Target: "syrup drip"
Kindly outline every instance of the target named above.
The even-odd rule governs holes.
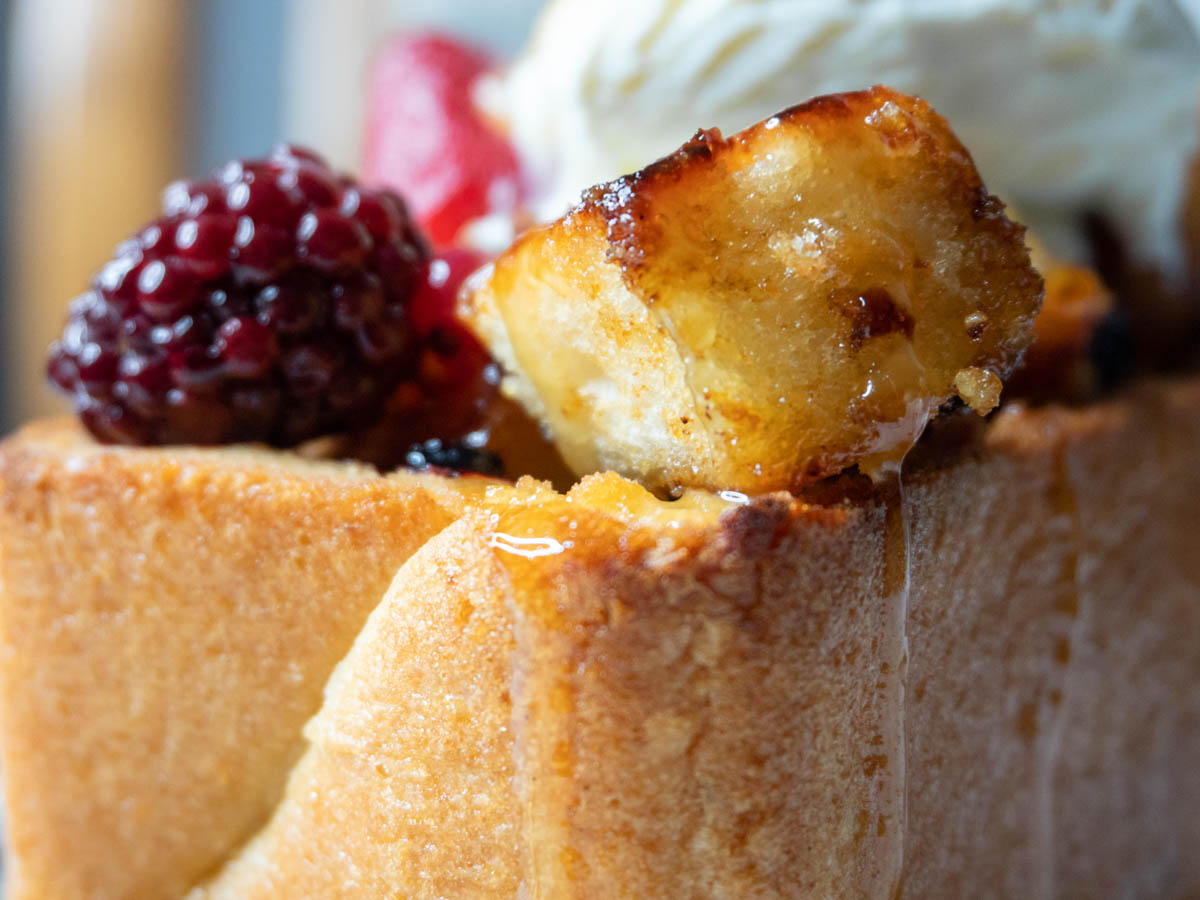
[[[1064,447],[1059,446],[1055,452],[1054,472],[1049,491],[1049,499],[1055,516],[1062,519],[1067,530],[1066,539],[1075,549],[1065,558],[1055,610],[1066,618],[1065,652],[1056,658],[1056,663],[1064,667],[1044,739],[1039,746],[1036,777],[1037,806],[1032,827],[1035,842],[1036,864],[1035,896],[1050,900],[1057,896],[1055,797],[1055,777],[1065,722],[1066,699],[1071,695],[1074,681],[1069,661],[1080,645],[1086,623],[1077,580],[1078,550],[1081,540],[1081,525],[1075,495],[1067,469]]]
[[[905,507],[904,466],[901,461],[877,476],[876,489],[883,505],[881,608],[876,627],[880,636],[875,656],[878,674],[878,693],[875,711],[877,752],[888,761],[882,776],[871,785],[871,804],[878,821],[877,840],[871,850],[872,868],[864,873],[870,895],[899,899],[904,889],[905,854],[908,808],[908,782],[906,769],[907,713],[905,698],[908,676],[908,597],[912,580],[910,518]]]
[[[897,900],[902,896],[907,825],[906,717],[906,695],[909,652],[907,628],[911,579],[911,542],[910,517],[906,514],[903,478],[903,460],[887,473],[881,485],[887,508],[884,535],[884,591],[891,619],[887,641],[881,649],[892,672],[887,700],[890,707],[882,719],[893,762],[891,776],[878,797],[880,812],[891,824],[888,833],[891,839],[884,850],[885,867],[879,873],[881,886],[886,886],[888,896]]]

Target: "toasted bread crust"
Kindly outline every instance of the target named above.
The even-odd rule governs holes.
[[[287,454],[248,450],[100,448],[73,422],[35,423],[0,446],[0,640],[0,727],[3,731],[7,897],[178,897],[258,829],[278,801],[288,770],[303,751],[302,725],[319,707],[326,680],[405,558],[459,514],[463,500],[446,480],[407,475],[384,479],[365,467],[305,461]]]
[[[930,441],[909,461],[901,511],[913,538],[906,551],[893,496],[849,491],[834,505],[691,492],[670,504],[612,473],[586,479],[565,496],[537,483],[464,485],[233,451],[104,449],[64,425],[38,426],[0,448],[0,681],[10,896],[176,896],[200,880],[211,896],[340,896],[366,890],[410,896],[512,897],[520,888],[550,897],[889,896],[899,877],[914,895],[1093,896],[1185,896],[1200,889],[1200,803],[1197,617],[1200,382],[1133,388],[1115,401],[1075,410],[1009,407],[958,441]],[[385,595],[365,596],[392,553],[407,560]]]

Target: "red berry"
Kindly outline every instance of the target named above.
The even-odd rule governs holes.
[[[386,239],[399,233],[407,217],[407,212],[401,199],[385,189],[375,192],[364,192],[354,187],[343,192],[339,211],[363,224],[375,239]]]
[[[141,310],[152,320],[158,322],[174,321],[189,310],[199,301],[202,288],[202,283],[183,261],[176,257],[167,257],[163,259],[152,259],[141,269],[138,279],[138,299]]]
[[[308,397],[321,393],[329,387],[343,363],[338,354],[325,347],[309,345],[295,348],[284,357],[282,369],[285,378],[290,388],[297,396]]]
[[[168,362],[165,353],[151,354],[126,353],[121,359],[119,367],[119,377],[113,389],[113,396],[143,416],[152,416],[161,410],[167,393],[173,386]]]
[[[251,168],[244,168],[242,177],[228,186],[225,197],[227,207],[231,213],[250,218],[258,225],[269,224],[288,230],[295,225],[301,210],[300,198],[294,196],[278,184],[280,171],[267,163]]]
[[[129,407],[90,399],[83,399],[78,406],[78,413],[85,426],[100,440],[115,443],[145,443],[152,430]]]
[[[336,180],[329,172],[310,163],[288,166],[278,176],[277,185],[290,195],[307,198],[309,202],[322,206],[335,206],[340,193],[340,188]]]
[[[315,168],[328,170],[330,168],[326,160],[321,156],[308,148],[287,144],[278,144],[272,150],[270,159],[290,165],[297,165],[310,162]]]
[[[215,347],[223,362],[227,374],[240,378],[257,378],[267,373],[273,365],[278,348],[274,333],[266,326],[251,318],[234,318],[223,323],[217,332]]]
[[[237,221],[233,216],[223,213],[202,213],[197,216],[183,220],[176,229],[174,238],[176,251],[180,257],[189,261],[195,271],[200,272],[205,279],[217,278],[229,268]]]
[[[383,413],[388,397],[403,381],[413,379],[421,361],[409,323],[409,311],[428,253],[397,198],[389,192],[372,192],[336,175],[313,153],[283,146],[266,159],[229,163],[207,180],[175,182],[163,194],[164,215],[140,230],[94,278],[91,290],[73,303],[61,339],[52,345],[47,369],[52,383],[71,395],[85,424],[100,440],[145,443],[261,441],[285,446],[322,434],[367,426]]]
[[[325,285],[316,279],[293,274],[262,289],[255,298],[254,303],[258,319],[278,334],[285,335],[301,334],[324,324],[329,312],[329,303],[323,293]]]
[[[455,299],[464,279],[485,260],[481,255],[471,250],[455,249],[431,260],[424,269],[421,280],[408,310],[411,325],[417,337],[420,353],[413,379],[400,387],[390,400],[393,418],[406,423],[399,435],[409,443],[435,437],[461,436],[481,426],[486,410],[496,397],[499,382],[492,359],[476,338],[454,315]]]
[[[360,352],[365,358],[380,364],[396,359],[405,351],[408,334],[408,330],[404,321],[382,319],[365,322],[356,331],[356,341]]]
[[[371,275],[365,275],[347,280],[334,287],[334,320],[341,328],[356,329],[367,323],[380,319],[385,312],[386,298],[384,288],[378,277]]]
[[[120,310],[127,310],[137,299],[137,285],[143,260],[140,249],[127,251],[103,266],[93,280],[95,288],[103,292],[106,298]]]
[[[371,236],[363,225],[334,209],[320,209],[306,214],[301,218],[297,231],[298,252],[316,267],[331,272],[340,269],[349,269],[360,265],[372,244]]]
[[[164,214],[170,216],[198,216],[203,212],[218,213],[226,211],[224,203],[224,188],[215,182],[197,182],[182,180],[172,183],[163,191],[162,206]]]
[[[170,244],[174,239],[177,226],[180,220],[174,216],[167,216],[143,228],[133,239],[144,255],[151,256],[161,253],[166,245]]]
[[[48,356],[47,373],[52,384],[59,389],[68,392],[74,391],[79,381],[79,370],[74,356],[65,350],[60,341],[54,341],[51,345]]]
[[[398,37],[384,46],[376,60],[369,86],[363,169],[365,181],[398,189],[408,200],[415,217],[437,246],[450,245],[464,224],[491,212],[512,210],[524,194],[518,156],[509,142],[491,127],[475,107],[472,92],[479,77],[493,70],[493,61],[483,53],[457,41],[436,35]]]
[[[252,217],[242,216],[238,220],[234,238],[232,254],[235,264],[234,270],[240,281],[249,282],[269,280],[287,266],[295,254],[295,245],[290,232],[275,224],[255,221]]]
[[[73,359],[78,371],[79,384],[84,388],[99,389],[105,392],[109,389],[118,370],[121,357],[109,347],[96,343],[89,342],[83,345],[79,353]]]
[[[423,280],[412,305],[411,319],[414,330],[421,339],[427,336],[438,326],[456,322],[454,311],[458,293],[464,280],[486,262],[486,257],[479,252],[466,248],[455,248],[440,254],[428,263]]]
[[[226,262],[229,257],[229,249],[233,244],[233,236],[238,224],[234,217],[218,212],[203,212],[199,216],[184,219],[175,230],[175,250],[179,252],[180,256],[195,259],[208,259],[211,263]]]

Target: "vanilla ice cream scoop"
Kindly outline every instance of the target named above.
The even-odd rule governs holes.
[[[1200,96],[1200,41],[1190,0],[638,0],[557,0],[546,9],[529,47],[504,77],[486,88],[482,101],[511,125],[513,139],[543,178],[537,215],[550,220],[575,201],[582,189],[636,169],[675,148],[701,126],[733,131],[811,96],[883,83],[924,97],[946,116],[971,152],[990,188],[1010,198],[1053,250],[1068,257],[1082,254],[1079,214],[1094,210],[1110,219],[1136,256],[1171,275],[1184,271],[1179,222],[1187,166],[1197,147],[1197,107]]]

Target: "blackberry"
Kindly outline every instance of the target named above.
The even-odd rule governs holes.
[[[411,469],[422,470],[433,468],[461,472],[469,472],[490,476],[502,476],[504,472],[503,463],[498,455],[485,449],[486,432],[478,432],[467,435],[460,443],[447,444],[436,437],[410,447],[405,462]]]
[[[419,381],[420,341],[410,321],[412,299],[425,280],[430,254],[399,197],[387,190],[368,190],[331,171],[319,156],[283,145],[266,158],[228,163],[203,182],[176,182],[163,193],[163,214],[117,248],[116,257],[96,274],[89,290],[72,304],[63,334],[51,347],[47,373],[54,384],[72,396],[83,422],[102,441],[145,444],[259,441],[285,447],[313,437],[366,426],[381,417],[388,399],[402,382]]]

